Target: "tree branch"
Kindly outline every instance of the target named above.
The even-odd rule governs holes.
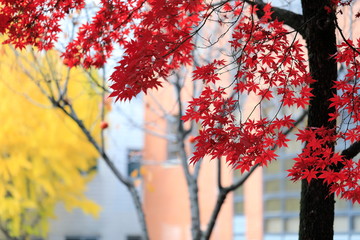
[[[88,130],[84,124],[82,120],[79,119],[75,111],[71,105],[67,105],[70,109],[70,111],[66,110],[64,105],[58,102],[54,99],[48,96],[49,99],[54,105],[61,110],[77,124],[89,141],[94,147],[108,166],[118,180],[126,186],[131,195],[135,205],[139,219],[143,234],[144,240],[148,240],[149,238],[144,212],[139,195],[133,182],[125,178],[120,172],[115,165],[111,160],[103,149],[97,142],[92,135]]]
[[[338,30],[340,34],[340,35],[344,41],[352,50],[358,54],[360,54],[360,52],[351,44],[350,43],[344,35],[342,29],[339,27],[338,22],[336,17],[335,20],[335,25]]]
[[[111,160],[107,154],[105,150],[97,141],[88,129],[83,122],[78,116],[75,110],[71,104],[65,100],[67,91],[62,91],[61,87],[57,87],[54,89],[51,88],[51,81],[57,81],[57,79],[52,79],[55,75],[54,73],[48,80],[46,76],[41,70],[40,63],[36,61],[36,66],[35,70],[39,71],[42,77],[49,89],[47,90],[43,88],[39,81],[36,81],[35,79],[23,65],[19,59],[19,65],[33,82],[39,89],[44,96],[47,97],[51,104],[55,107],[59,109],[67,116],[74,121],[86,137],[89,142],[96,150],[119,181],[126,186],[127,190],[129,191],[135,205],[137,213],[141,227],[143,238],[146,240],[150,239],[149,238],[145,217],[140,198],[137,190],[134,184],[134,182],[127,178],[119,171],[115,165]],[[20,55],[17,51],[13,51],[18,59]],[[50,68],[54,67],[49,63],[50,71],[56,71]],[[57,90],[57,93],[53,92],[53,90]]]
[[[351,146],[346,149],[342,151],[341,155],[346,159],[349,160],[353,158],[358,154],[360,153],[360,141],[356,141],[358,142],[354,142]]]
[[[179,151],[182,168],[183,169],[188,188],[190,199],[191,224],[191,232],[193,240],[200,240],[202,233],[201,234],[200,214],[198,194],[198,188],[197,177],[195,174],[191,174],[188,163],[188,156],[186,152],[185,145],[185,139],[188,134],[184,127],[184,123],[181,119],[183,108],[181,96],[181,93],[183,86],[180,81],[181,77],[177,72],[175,81],[173,84],[177,95],[178,113],[178,120],[177,139],[179,143]]]
[[[219,180],[220,175],[220,171],[218,169],[218,178],[219,194],[214,208],[206,230],[204,233],[204,239],[206,240],[210,239],[211,234],[215,225],[216,221],[222,206],[227,196],[227,194],[235,190],[239,187],[243,185],[245,182],[257,168],[260,164],[256,164],[240,179],[236,182],[227,187],[222,187],[221,184],[221,180]],[[283,134],[287,135],[299,124],[304,120],[308,113],[308,111],[304,111],[302,114],[296,121],[292,127],[283,132]],[[276,144],[273,148],[273,150],[277,148]]]
[[[221,189],[219,192],[219,193],[216,204],[213,211],[209,222],[206,231],[204,232],[204,236],[203,239],[205,240],[209,240],[213,231],[214,225],[215,227],[216,220],[220,212],[222,206],[225,200],[227,195],[230,191],[225,188],[221,188]]]
[[[217,171],[217,179],[218,189],[221,190],[223,188],[222,183],[221,168],[222,170],[221,165],[221,160],[219,157],[217,160],[217,166],[218,164]]]
[[[303,16],[301,15],[288,10],[276,7],[272,7],[273,14],[272,15],[272,20],[278,19],[278,21],[284,22],[284,24],[292,28],[300,33],[303,37],[305,36],[304,21]],[[264,0],[257,0],[253,1],[249,0],[244,0],[244,2],[245,2],[252,6],[257,6],[260,10],[256,13],[259,18],[263,16],[264,14],[263,8],[267,4],[262,1]]]
[[[16,237],[12,237],[9,232],[6,228],[7,227],[4,227],[1,223],[0,226],[0,230],[3,234],[8,240],[18,240],[20,239]]]
[[[242,185],[255,170],[259,165],[259,164],[255,165],[254,165],[247,174],[242,177],[244,178],[239,179],[238,182],[237,182],[232,185],[228,187],[230,191],[232,191],[236,189]],[[294,124],[294,126],[290,128],[283,132],[284,135],[288,135],[295,127],[303,121],[308,114],[308,112],[306,109],[302,114],[296,121]],[[273,150],[277,148],[276,144],[272,149],[274,149]]]

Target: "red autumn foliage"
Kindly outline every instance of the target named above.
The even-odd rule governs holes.
[[[276,100],[278,109],[289,108],[307,108],[313,94],[309,85],[317,80],[311,78],[304,55],[304,47],[298,39],[290,34],[280,21],[272,21],[271,5],[264,6],[262,17],[256,18],[257,7],[251,7],[247,12],[243,1],[222,2],[216,5],[203,0],[147,0],[114,1],[101,0],[99,9],[91,21],[81,25],[75,39],[68,44],[62,55],[67,66],[102,67],[114,52],[115,47],[123,48],[124,53],[111,77],[113,93],[110,95],[118,100],[129,100],[141,92],[162,87],[162,81],[170,77],[173,71],[190,64],[194,64],[194,50],[198,49],[194,44],[194,38],[210,20],[226,28],[227,24],[233,20],[231,38],[228,42],[233,62],[223,59],[210,59],[208,64],[197,66],[193,73],[193,80],[201,80],[206,87],[199,96],[191,100],[183,120],[188,121],[193,120],[201,124],[201,129],[196,139],[196,150],[190,161],[194,163],[207,155],[213,158],[224,157],[228,163],[243,172],[258,164],[265,166],[276,160],[275,146],[287,148],[288,138],[281,132],[294,126],[294,120],[291,115],[281,115],[277,113],[271,117],[262,116],[258,119],[238,119],[236,112],[239,108],[239,100],[234,96],[252,94],[259,96],[259,105]],[[289,171],[289,175],[293,180],[306,179],[309,183],[313,179],[321,178],[330,185],[333,192],[351,200],[360,202],[360,164],[350,159],[346,159],[330,147],[328,143],[342,140],[348,145],[360,140],[360,84],[360,66],[359,59],[360,39],[354,40],[348,39],[339,44],[337,54],[333,57],[347,69],[345,76],[333,81],[337,92],[331,99],[331,107],[336,108],[336,113],[331,113],[330,120],[340,119],[337,129],[316,128],[308,129],[299,129],[297,140],[306,143],[303,152],[294,159],[294,165]],[[4,43],[11,43],[17,48],[23,48],[27,45],[34,45],[40,50],[47,50],[53,48],[61,30],[60,23],[67,15],[83,9],[86,3],[82,0],[0,0],[0,33],[5,34],[7,38]],[[221,86],[221,71],[228,66],[233,67],[233,80],[230,86]],[[330,13],[338,5],[347,5],[350,1],[333,0],[326,8]],[[343,165],[341,169],[334,169],[339,164]],[[216,13],[219,20],[214,21]]]

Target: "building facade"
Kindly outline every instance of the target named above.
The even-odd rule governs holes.
[[[191,210],[189,190],[189,186],[186,180],[179,150],[179,145],[180,141],[175,137],[178,130],[178,120],[179,112],[177,94],[174,87],[171,83],[164,83],[164,88],[149,93],[146,98],[145,119],[146,130],[144,148],[144,158],[143,163],[147,173],[144,177],[144,207],[150,235],[150,239],[163,240],[192,240],[191,231]],[[208,224],[215,205],[218,193],[217,180],[217,161],[205,159],[200,163],[201,167],[197,181],[198,185],[198,191],[199,213],[201,229],[205,230]],[[212,234],[212,239],[229,240],[233,238],[232,226],[233,212],[232,196],[229,196],[222,207]],[[222,181],[225,186],[232,181],[232,170],[223,164],[222,171]],[[183,100],[181,104],[185,104],[186,100],[190,99],[191,91],[186,85],[181,92]],[[192,146],[190,135],[185,141],[188,157],[191,156]],[[185,165],[188,167],[190,172],[194,173],[194,167],[187,161]]]
[[[90,199],[96,202],[101,208],[100,216],[97,219],[85,214],[81,211],[77,209],[69,212],[60,204],[56,210],[56,219],[52,220],[50,226],[50,232],[47,239],[51,240],[141,240],[141,230],[134,205],[126,187],[117,180],[106,164],[99,158],[96,171],[97,173],[93,180],[89,183],[86,195]],[[143,125],[143,104],[142,99],[135,99],[131,104],[127,103],[117,103],[113,105],[112,110],[108,116],[109,128],[105,130],[107,151],[110,157],[123,175],[128,177],[139,166],[141,159],[140,155],[143,148],[143,131],[138,127]],[[139,192],[142,192],[141,185],[139,185]]]

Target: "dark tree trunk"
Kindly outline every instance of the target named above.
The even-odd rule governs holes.
[[[305,24],[305,36],[308,50],[310,71],[312,76],[317,82],[312,84],[313,92],[314,96],[310,103],[308,119],[308,127],[326,127],[330,129],[335,129],[336,121],[329,121],[329,113],[334,112],[334,108],[329,108],[329,99],[336,93],[332,87],[333,81],[337,79],[337,69],[335,60],[331,57],[336,51],[336,39],[335,32],[334,13],[329,13],[323,8],[327,5],[331,8],[331,4],[329,0],[302,0],[303,15]],[[306,181],[302,181],[299,240],[333,240],[334,207],[334,194],[329,195],[329,187],[320,180],[312,180],[309,185]],[[328,143],[333,147],[335,143]]]

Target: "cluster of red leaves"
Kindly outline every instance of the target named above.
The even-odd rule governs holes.
[[[100,8],[90,23],[84,23],[80,28],[77,35],[77,38],[69,43],[65,52],[63,55],[65,63],[69,66],[76,66],[80,64],[87,68],[92,66],[99,67],[103,66],[106,61],[110,56],[114,47],[114,43],[121,45],[125,43],[125,38],[129,35],[132,26],[129,23],[139,18],[139,12],[145,1],[140,2],[138,1],[114,1],[102,0],[100,3]]]
[[[349,39],[338,45],[338,52],[335,57],[337,61],[345,66],[346,74],[343,78],[336,81],[334,86],[337,90],[337,95],[335,95],[330,99],[332,103],[330,106],[336,107],[336,113],[330,116],[333,120],[337,117],[342,117],[341,124],[346,126],[339,126],[337,137],[344,139],[347,143],[352,144],[360,141],[360,60],[360,39],[358,39],[356,44],[351,40]],[[337,172],[330,171],[323,177],[331,186],[331,191],[351,201],[360,203],[360,163],[357,161],[343,157],[341,170]],[[337,158],[337,154],[335,153],[333,158]]]
[[[332,143],[337,140],[337,135],[334,130],[330,130],[324,127],[319,128],[314,128],[299,130],[298,136],[298,140],[306,144],[301,154],[297,155],[299,156],[293,159],[295,162],[293,168],[289,170],[289,175],[293,180],[306,179],[309,183],[312,179],[323,178],[326,183],[332,183],[335,177],[334,175],[329,175],[330,172],[337,174],[335,171],[336,166],[343,161],[342,157],[338,154],[334,155],[332,147]]]
[[[161,86],[161,79],[166,79],[172,71],[192,62],[194,46],[191,39],[210,17],[214,10],[222,8],[227,18],[237,19],[230,43],[237,70],[232,88],[228,89],[216,87],[220,81],[219,72],[226,64],[224,60],[216,60],[204,66],[197,67],[193,76],[193,80],[202,80],[206,86],[200,96],[190,101],[184,120],[193,120],[201,123],[202,127],[196,139],[196,150],[191,161],[196,162],[207,154],[212,158],[225,157],[229,164],[245,172],[258,163],[265,166],[276,158],[275,146],[285,147],[288,140],[282,131],[293,126],[293,121],[290,116],[241,120],[237,119],[234,114],[239,102],[229,95],[232,89],[236,94],[254,94],[259,96],[260,102],[273,100],[274,96],[279,96],[282,107],[306,108],[312,95],[309,85],[314,81],[308,73],[302,45],[293,37],[293,41],[281,22],[271,20],[271,5],[266,5],[263,9],[263,16],[259,19],[255,19],[256,7],[251,7],[249,14],[243,14],[243,1],[226,2],[215,7],[202,0],[101,0],[99,9],[91,21],[81,26],[75,40],[71,41],[63,54],[64,61],[68,66],[101,67],[112,54],[116,45],[124,49],[124,54],[111,77],[113,92],[111,96],[121,100],[130,99],[140,93]],[[328,143],[341,138],[351,143],[360,140],[360,130],[359,125],[360,115],[359,80],[360,76],[359,57],[360,41],[356,45],[349,40],[338,46],[340,52],[335,56],[338,62],[346,66],[347,73],[344,79],[337,80],[334,84],[339,93],[333,96],[331,106],[336,108],[337,112],[329,117],[335,119],[346,114],[348,129],[339,128],[337,133],[323,128],[302,130],[298,135],[298,140],[306,143],[304,151],[295,159],[295,163],[289,174],[294,180],[320,178],[331,185],[332,191],[352,200],[360,201],[359,179],[359,164],[334,152]],[[61,31],[59,23],[69,13],[83,9],[85,5],[85,0],[0,0],[0,33],[9,37],[4,43],[12,43],[19,49],[28,44],[35,46],[42,50],[50,49],[57,39],[57,34]],[[332,5],[346,5],[349,1],[332,0]],[[343,165],[340,171],[334,171],[337,164]]]
[[[330,116],[332,120],[340,116],[340,112],[346,119],[346,123],[349,127],[346,128],[343,133],[345,139],[352,143],[356,141],[360,141],[360,69],[360,60],[359,62],[360,54],[359,50],[360,48],[360,40],[359,38],[356,45],[350,40],[339,45],[338,46],[338,52],[335,57],[339,63],[344,64],[347,72],[343,79],[339,79],[338,81],[335,81],[335,87],[338,91],[337,95],[334,95],[330,100],[332,101],[331,106],[336,107],[336,113]]]
[[[240,19],[232,37],[231,44],[233,49],[238,52],[236,61],[238,70],[236,74],[236,83],[233,89],[236,93],[255,94],[260,97],[261,101],[270,100],[276,95],[281,97],[283,106],[306,108],[312,95],[309,85],[315,81],[309,75],[302,50],[303,46],[296,40],[289,42],[288,35],[281,22],[276,21],[270,21],[271,9],[268,4],[264,9],[264,16],[258,21],[254,21],[252,16],[245,16]],[[189,103],[189,107],[183,120],[190,119],[201,122],[202,128],[196,138],[196,151],[190,161],[196,162],[207,155],[213,158],[225,157],[228,163],[243,171],[248,171],[250,167],[259,164],[265,166],[277,157],[274,151],[274,146],[285,147],[288,140],[282,133],[282,129],[293,127],[293,121],[289,116],[285,116],[280,119],[269,119],[263,118],[241,122],[233,115],[237,102],[226,94],[225,89],[221,88],[212,89],[207,86],[202,94]],[[294,159],[294,166],[289,171],[289,176],[294,180],[306,179],[309,183],[313,179],[321,179],[331,186],[331,191],[345,198],[360,202],[360,189],[358,184],[360,177],[359,163],[345,158],[333,150],[332,144],[342,137],[351,144],[360,140],[359,123],[360,100],[358,80],[360,76],[358,49],[360,45],[354,45],[350,40],[338,46],[339,52],[336,56],[337,62],[345,64],[347,71],[346,77],[335,82],[334,87],[338,90],[338,94],[333,96],[331,107],[336,107],[337,114],[329,116],[330,120],[336,119],[340,113],[348,115],[346,131],[322,128],[299,130],[298,141],[305,143],[305,147],[301,154]],[[206,84],[212,85],[220,80],[217,67],[221,61],[214,62],[198,68],[194,71],[194,80],[200,79]]]
[[[205,84],[214,83],[214,85],[216,81],[220,80],[220,79],[216,71],[217,71],[217,66],[223,66],[225,65],[225,61],[223,60],[217,61],[219,60],[215,60],[215,61],[211,63],[204,66],[198,67],[195,68],[197,69],[193,71],[193,80],[203,80]]]
[[[313,179],[321,179],[330,186],[331,191],[342,197],[350,200],[360,202],[360,164],[355,160],[347,158],[332,150],[331,144],[342,139],[349,145],[354,143],[360,141],[360,64],[359,60],[360,54],[360,38],[355,45],[351,40],[347,40],[338,45],[338,52],[335,56],[337,62],[344,65],[346,70],[345,76],[334,82],[334,87],[338,92],[330,99],[331,103],[330,106],[335,108],[336,112],[329,115],[329,121],[340,119],[340,122],[337,131],[323,128],[299,130],[298,139],[306,145],[301,154],[295,159],[295,163],[292,169],[288,170],[289,174],[293,180],[305,179],[309,182]]]
[[[331,146],[337,139],[339,135],[332,130],[323,127],[319,128],[300,130],[297,139],[306,144],[301,154],[294,158],[294,166],[288,170],[290,178],[295,181],[301,179],[305,179],[309,182],[314,179],[323,179],[324,182],[330,186],[330,191],[343,198],[360,203],[360,189],[359,185],[360,177],[360,163],[346,158],[333,150]]]
[[[192,59],[191,53],[193,46],[191,42],[192,32],[201,20],[200,14],[208,7],[204,1],[196,0],[190,2],[183,0],[132,0],[128,1],[120,0],[101,0],[99,10],[89,23],[83,23],[78,32],[76,39],[70,42],[63,53],[64,63],[71,67],[79,65],[86,67],[101,67],[111,55],[115,45],[121,47],[125,53],[111,77],[113,91],[112,95],[121,100],[129,99],[135,96],[141,91],[145,92],[149,89],[161,86],[159,78],[166,78],[171,70],[178,68],[182,65],[191,63]],[[0,33],[5,33],[8,38],[5,42],[14,44],[19,49],[29,44],[36,46],[41,50],[51,48],[57,39],[57,35],[60,31],[59,21],[65,18],[66,14],[76,10],[81,10],[84,6],[84,0],[79,0],[0,0]]]
[[[271,123],[268,119],[253,120],[249,120],[239,126],[236,118],[233,113],[238,103],[236,100],[228,96],[224,88],[211,89],[208,85],[199,97],[189,102],[190,105],[183,119],[185,121],[191,119],[201,123],[202,127],[198,135],[195,139],[196,143],[196,151],[191,159],[191,163],[195,163],[207,155],[213,159],[218,158],[225,157],[229,165],[235,166],[243,172],[249,170],[251,166],[258,164],[266,166],[270,161],[274,160],[277,156],[274,152],[274,145],[285,146],[288,139],[278,130],[285,126],[286,127],[292,126],[293,122],[289,115],[281,119],[274,119]]]
[[[114,91],[111,95],[121,100],[129,99],[135,96],[142,91],[146,93],[148,89],[161,87],[160,77],[166,79],[171,71],[178,68],[182,65],[191,63],[192,59],[191,52],[194,46],[191,42],[192,32],[193,28],[198,25],[201,19],[199,15],[206,6],[202,1],[197,0],[192,2],[181,0],[165,1],[167,0],[153,0],[147,2],[146,10],[140,14],[141,21],[134,30],[134,39],[124,44],[125,54],[115,71],[110,78],[114,83],[112,87]]]
[[[54,43],[57,39],[57,34],[61,31],[59,21],[65,18],[66,14],[72,11],[82,9],[84,6],[84,0],[67,0],[63,1],[57,0],[0,0],[0,35],[5,33],[8,38],[4,43],[9,43],[14,44],[15,47],[22,48],[29,44],[45,50],[51,49],[54,45]]]
[[[231,42],[234,49],[241,52],[240,56],[237,58],[237,62],[240,67],[236,77],[247,79],[244,81],[239,81],[234,89],[240,92],[255,93],[266,99],[272,98],[273,90],[278,95],[282,95],[284,106],[295,106],[303,108],[308,105],[311,95],[311,89],[306,85],[314,81],[307,72],[302,48],[304,47],[297,40],[289,43],[287,35],[288,31],[283,28],[283,23],[276,21],[270,21],[271,10],[270,5],[265,5],[264,10],[265,14],[260,20],[255,23],[251,17],[246,16],[240,22],[236,28]],[[265,85],[268,89],[263,89]]]
[[[271,21],[271,6],[267,4],[264,8],[264,16],[258,21],[254,21],[253,16],[245,15],[239,20],[232,36],[231,45],[235,52],[238,52],[236,60],[237,67],[236,82],[233,86],[233,92],[240,94],[248,94],[253,93],[261,97],[260,101],[271,100],[274,94],[281,95],[283,106],[293,106],[305,108],[312,96],[308,84],[314,81],[307,72],[301,44],[297,41],[288,42],[287,30],[283,28],[283,23],[276,21]],[[233,114],[237,103],[232,97],[226,97],[226,89],[220,88],[213,90],[207,86],[200,96],[189,102],[189,106],[183,120],[193,120],[201,122],[202,128],[196,138],[196,151],[190,161],[195,162],[207,155],[213,158],[224,156],[229,164],[239,169],[243,172],[249,170],[251,166],[258,164],[265,166],[278,156],[274,153],[275,146],[286,147],[288,139],[282,132],[283,129],[292,127],[294,122],[289,115],[279,119],[275,117],[273,119],[261,118],[257,120],[249,119],[241,123]],[[217,65],[222,66],[225,62],[218,60],[210,64],[197,68],[194,72],[194,80],[201,79],[206,84],[215,84],[219,79]],[[252,15],[257,9],[251,8]]]

